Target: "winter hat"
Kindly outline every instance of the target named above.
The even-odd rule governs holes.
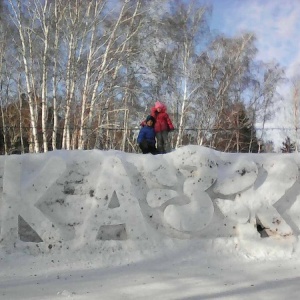
[[[157,101],[155,104],[155,106],[156,110],[158,108],[163,108],[164,106],[161,102]]]
[[[149,122],[147,121],[152,120],[154,123],[155,119],[153,116],[149,115],[146,117],[146,122]]]

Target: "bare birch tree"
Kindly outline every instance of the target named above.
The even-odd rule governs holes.
[[[111,126],[114,127],[115,125],[112,120],[116,118],[111,118],[112,114],[122,111],[126,112],[126,108],[116,109],[115,110],[112,96],[116,87],[121,85],[115,83],[115,81],[121,68],[124,68],[124,63],[129,52],[131,51],[127,49],[130,41],[135,35],[139,28],[138,22],[134,22],[139,14],[139,9],[142,1],[138,0],[132,5],[127,1],[122,3],[115,21],[109,20],[108,24],[102,24],[106,29],[105,33],[101,38],[101,44],[99,49],[101,53],[99,57],[100,64],[96,69],[94,82],[92,84],[91,98],[90,103],[88,116],[86,124],[88,128],[90,128],[96,115],[95,112],[96,104],[98,101],[98,109],[97,113],[98,117],[98,128],[106,127],[107,131],[106,136],[110,135],[109,131]],[[104,107],[105,109],[106,118],[102,118]],[[101,98],[104,99],[102,103],[99,102]],[[106,120],[106,126],[102,122]],[[105,95],[107,98],[100,97]]]
[[[80,124],[80,128],[78,146],[79,149],[84,149],[86,138],[86,127],[87,109],[89,93],[89,88],[92,77],[92,73],[93,63],[95,60],[95,56],[97,53],[97,42],[96,44],[97,37],[96,32],[99,25],[99,19],[104,8],[103,3],[96,2],[94,8],[92,9],[92,2],[90,2],[87,8],[87,16],[91,13],[93,14],[92,18],[92,23],[90,35],[89,45],[89,49],[87,59],[83,89],[82,96],[81,109]]]
[[[46,0],[42,3],[38,0],[34,0],[33,5],[34,9],[33,14],[37,21],[38,20],[41,26],[41,33],[39,36],[41,43],[42,41],[43,48],[41,58],[42,77],[41,84],[41,123],[42,131],[43,149],[44,153],[48,151],[47,121],[48,113],[47,115],[48,109],[48,65],[50,48],[49,44],[50,40],[50,36],[51,20],[53,15],[51,13],[51,5],[52,1]]]
[[[299,150],[299,138],[300,140],[299,134],[300,122],[299,118],[300,114],[299,115],[300,103],[300,76],[298,75],[299,76],[294,76],[294,77],[291,82],[292,83],[291,96],[292,99],[291,104],[290,111],[292,111],[292,118],[290,118],[288,115],[287,119],[291,119],[292,119],[292,125],[294,132],[294,137],[292,138],[295,142],[295,151],[298,152]]]
[[[255,47],[252,45],[254,40],[252,34],[247,34],[238,38],[228,39],[221,37],[215,40],[211,45],[205,54],[199,57],[199,77],[202,82],[202,87],[198,102],[200,106],[201,116],[198,117],[199,123],[199,128],[209,129],[201,131],[202,137],[198,136],[198,139],[203,140],[205,134],[209,134],[210,146],[215,148],[218,136],[222,129],[223,121],[226,117],[225,113],[233,103],[243,101],[243,94],[247,88],[247,77],[249,73],[250,62],[255,52]],[[214,131],[209,130],[213,127]]]
[[[277,63],[273,61],[271,62],[256,62],[256,61],[252,63],[252,72],[250,75],[250,79],[248,83],[249,86],[248,91],[247,104],[248,110],[252,113],[252,117],[254,121],[259,128],[258,137],[260,141],[264,141],[266,137],[265,134],[265,126],[267,122],[273,117],[276,112],[276,107],[275,103],[282,100],[281,96],[277,90],[278,86],[285,81],[284,69]]]
[[[4,149],[4,153],[8,155],[8,148],[7,137],[5,127],[6,129],[6,123],[4,111],[5,101],[4,102],[5,94],[5,87],[4,78],[7,77],[5,71],[7,70],[4,57],[7,50],[6,48],[7,42],[5,32],[5,27],[2,18],[2,14],[0,14],[1,19],[0,22],[0,72],[1,76],[0,89],[0,95],[1,115],[1,122],[3,139]],[[2,8],[1,4],[0,8]]]
[[[37,117],[36,97],[34,79],[35,78],[32,73],[32,69],[30,65],[32,62],[30,58],[32,58],[32,26],[30,27],[31,24],[26,24],[29,22],[29,18],[25,18],[24,12],[22,10],[22,4],[20,0],[15,1],[9,0],[8,1],[10,4],[13,14],[12,15],[12,19],[18,30],[21,44],[21,51],[26,81],[26,85],[29,104],[30,112],[30,118],[32,138],[33,147],[31,147],[31,151],[38,153],[39,151],[39,144],[37,128],[37,123],[38,115]]]
[[[53,6],[54,4],[53,21],[53,61],[52,83],[53,107],[53,119],[52,142],[52,149],[55,150],[58,142],[57,139],[59,127],[58,120],[58,111],[59,107],[58,98],[58,93],[59,71],[59,48],[61,44],[60,40],[62,24],[62,21],[65,9],[65,5],[63,0],[55,0]]]
[[[78,23],[82,21],[79,17],[80,5],[80,1],[77,0],[72,3],[69,2],[67,6],[66,13],[64,17],[65,22],[64,23],[65,27],[64,36],[66,42],[67,52],[68,54],[66,66],[66,98],[64,118],[64,122],[62,142],[62,148],[69,150],[71,149],[71,134],[70,129],[71,113],[72,105],[74,105],[75,90],[76,74],[76,52],[78,45],[77,35],[77,31],[79,26]]]
[[[196,92],[199,88],[199,84],[194,84],[193,73],[195,59],[197,56],[197,45],[202,37],[201,31],[205,29],[205,19],[207,10],[204,6],[197,7],[193,1],[188,5],[180,5],[177,9],[176,13],[169,19],[171,30],[173,30],[173,35],[172,37],[175,43],[177,49],[176,58],[178,64],[176,77],[177,87],[176,86],[177,93],[176,106],[178,122],[177,126],[178,133],[175,147],[177,148],[182,145],[183,134],[188,111]]]

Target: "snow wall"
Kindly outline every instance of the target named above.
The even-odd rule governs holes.
[[[125,153],[118,151],[55,151],[43,154],[32,154],[5,156],[0,156],[0,247],[8,252],[17,252],[26,249],[31,253],[37,254],[65,249],[80,251],[87,249],[101,253],[117,251],[132,251],[139,248],[155,251],[174,247],[177,243],[205,240],[213,242],[223,240],[232,241],[232,246],[238,249],[247,248],[247,243],[255,243],[259,246],[269,244],[271,249],[279,249],[273,245],[284,245],[292,255],[297,247],[300,224],[300,191],[298,154],[233,154],[223,153],[199,146],[186,146],[168,154],[158,156]]]

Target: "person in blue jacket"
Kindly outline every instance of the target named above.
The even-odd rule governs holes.
[[[146,117],[145,124],[142,128],[141,127],[137,140],[137,142],[143,154],[145,154],[150,153],[154,155],[157,154],[156,143],[154,127],[155,118],[150,115]]]

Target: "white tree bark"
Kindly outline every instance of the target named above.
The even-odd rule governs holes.
[[[59,58],[59,54],[60,36],[59,36],[61,29],[61,23],[64,13],[65,8],[62,4],[61,0],[54,0],[54,34],[53,57],[53,65],[52,82],[53,104],[53,120],[52,143],[52,148],[54,151],[57,147],[58,122],[58,108],[59,106],[57,97],[58,89],[58,82]]]
[[[183,45],[179,48],[180,54],[180,59],[182,66],[181,83],[180,87],[182,88],[181,100],[180,115],[178,127],[178,134],[176,142],[175,148],[181,147],[183,137],[186,115],[191,101],[191,97],[197,89],[197,87],[189,91],[190,82],[191,78],[191,59],[195,54],[195,36],[191,37],[189,36],[196,32],[203,17],[205,12],[205,8],[202,8],[196,11],[193,10],[193,5],[189,5],[186,17],[183,21],[186,25],[183,33],[184,37],[184,41]],[[189,19],[190,14],[194,16],[193,21],[192,28],[188,27]]]
[[[49,25],[50,27],[49,20],[49,13],[50,5],[49,0],[45,0],[43,9],[39,15],[41,21],[43,33],[43,37],[42,39],[44,46],[42,57],[42,79],[41,92],[42,108],[41,106],[42,114],[42,121],[41,119],[42,126],[43,144],[43,148],[44,152],[48,152],[48,147],[47,126],[48,98],[47,82],[48,84],[48,71],[47,64],[49,48]]]
[[[13,15],[13,20],[18,30],[21,42],[22,52],[22,56],[25,74],[28,99],[30,112],[30,117],[32,140],[33,144],[30,150],[38,154],[39,150],[39,144],[37,130],[37,115],[35,93],[33,86],[34,86],[32,82],[33,75],[30,71],[30,68],[28,60],[28,52],[30,52],[30,47],[32,42],[30,29],[27,28],[23,23],[22,14],[20,9],[22,1],[18,0],[16,4],[15,1],[8,0],[12,9]]]
[[[98,22],[96,22],[98,16],[102,10],[104,6],[100,6],[98,2],[96,2],[93,8],[94,12],[93,19],[94,20],[91,31],[91,35],[89,43],[89,51],[87,59],[87,63],[86,67],[84,84],[83,88],[81,108],[80,127],[78,146],[79,149],[84,149],[87,137],[86,136],[86,131],[89,128],[85,128],[86,124],[87,114],[88,97],[89,87],[91,80],[91,76],[93,64],[94,56],[96,52],[96,48],[95,43],[96,35],[95,33],[97,29]],[[87,15],[89,16],[91,9],[92,2],[91,1],[87,9]],[[91,127],[91,124],[87,125]]]

